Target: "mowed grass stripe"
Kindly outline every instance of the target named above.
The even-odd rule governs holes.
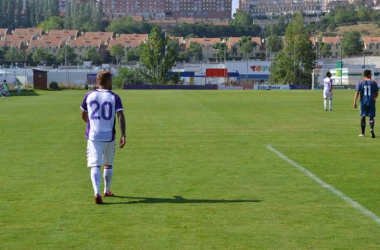
[[[316,91],[225,91],[116,91],[122,97],[128,122],[128,143],[125,149],[117,150],[113,188],[116,194],[123,197],[105,200],[109,205],[99,207],[93,204],[91,185],[85,159],[84,123],[80,119],[79,106],[85,91],[37,91],[35,96],[13,97],[0,103],[4,111],[0,113],[0,128],[7,136],[2,141],[2,158],[11,167],[2,169],[0,184],[2,188],[0,218],[0,240],[5,249],[89,249],[113,248],[118,249],[269,249],[346,248],[374,249],[379,247],[379,228],[371,221],[363,220],[359,212],[352,214],[352,208],[323,190],[297,170],[283,167],[284,162],[266,149],[264,145],[321,146],[335,140],[334,145],[350,145],[355,140],[341,138],[333,126],[343,119],[345,124],[353,123],[346,133],[355,132],[357,116],[345,111],[346,99],[352,101],[350,92],[337,92],[336,113],[328,114],[321,112],[321,93]],[[308,159],[301,147],[290,152],[297,157],[303,156],[302,160],[315,159],[312,154]],[[327,154],[329,160],[334,162],[334,154]],[[360,169],[353,167],[352,171],[360,174]],[[361,157],[362,161],[369,163],[365,157]]]

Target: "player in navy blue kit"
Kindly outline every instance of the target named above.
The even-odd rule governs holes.
[[[371,130],[371,134],[372,138],[375,138],[374,127],[375,122],[374,118],[376,115],[376,99],[378,95],[379,89],[376,81],[373,81],[371,78],[372,73],[371,70],[365,70],[363,74],[365,78],[357,84],[356,88],[356,92],[354,98],[354,102],[353,107],[357,109],[357,100],[360,94],[360,105],[361,127],[361,133],[359,136],[363,137],[365,135],[366,121],[366,116],[368,116]]]
[[[96,204],[102,204],[103,202],[100,190],[100,181],[101,177],[100,168],[104,164],[104,196],[113,196],[110,187],[113,175],[113,164],[116,144],[115,139],[115,135],[116,131],[115,126],[117,116],[121,135],[119,147],[123,148],[126,142],[126,136],[125,132],[126,124],[121,100],[119,96],[112,92],[112,76],[110,72],[106,71],[98,72],[97,79],[99,89],[87,93],[80,107],[82,110],[82,118],[87,124],[86,134],[87,142],[87,165],[91,170],[91,179],[94,191]]]

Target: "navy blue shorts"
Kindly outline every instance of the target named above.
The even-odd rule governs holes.
[[[374,105],[366,106],[368,105],[360,105],[360,116],[364,117],[362,116],[375,117],[376,115],[376,106]]]

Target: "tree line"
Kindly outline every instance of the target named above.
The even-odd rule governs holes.
[[[13,30],[17,28],[25,28],[36,27],[40,23],[49,19],[50,17],[59,16],[60,13],[59,8],[59,1],[57,0],[0,0],[0,28],[8,28],[8,30]]]
[[[97,4],[93,2],[67,2],[65,18],[60,17],[59,0],[0,0],[0,28],[6,28],[9,30],[13,30],[19,28],[26,28],[39,27],[45,30],[58,29],[77,29],[81,31],[99,31],[104,30],[102,3],[101,1]]]

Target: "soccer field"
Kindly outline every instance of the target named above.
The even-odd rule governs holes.
[[[1,163],[0,188],[0,249],[308,249],[380,249],[380,165],[378,157],[380,148],[380,118],[376,119],[375,130],[379,137],[371,139],[367,130],[367,137],[359,138],[360,128],[359,111],[352,108],[354,90],[334,90],[333,112],[324,112],[322,91],[116,91],[122,97],[127,121],[127,147],[116,151],[115,168],[112,190],[118,197],[105,197],[105,205],[94,205],[90,171],[86,167],[86,141],[84,137],[85,123],[81,120],[79,107],[86,91],[72,90],[68,91],[37,91],[0,100]]]

